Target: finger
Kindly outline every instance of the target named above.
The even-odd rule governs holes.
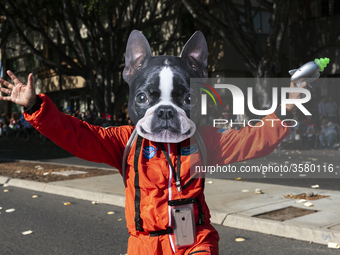
[[[8,69],[7,73],[11,78],[16,85],[23,85],[23,83],[9,70]]]
[[[10,89],[12,89],[13,91],[14,85],[10,83],[9,82],[2,79],[0,79],[0,83],[4,85]]]
[[[305,83],[304,81],[300,86],[300,88],[305,88],[307,85],[306,81]]]
[[[10,96],[5,97],[1,96],[0,95],[0,100],[8,101],[12,101]]]
[[[291,82],[290,85],[291,88],[295,88],[296,87],[295,83]]]
[[[4,93],[9,94],[11,90],[9,89],[4,88],[0,88],[0,91]]]
[[[34,82],[33,79],[33,75],[31,72],[28,77],[27,87],[30,89],[34,89],[33,82]]]

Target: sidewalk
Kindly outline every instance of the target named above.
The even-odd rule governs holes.
[[[211,221],[216,224],[290,238],[323,244],[330,242],[340,243],[340,191],[334,191],[319,189],[305,188],[250,182],[207,178],[205,188],[206,200],[211,211]],[[17,179],[11,179],[0,175],[0,185],[12,186],[92,201],[120,206],[124,207],[125,203],[123,180],[119,174],[109,175],[46,183]],[[313,210],[313,213],[299,217],[282,221],[258,218],[254,216],[292,206],[297,208]],[[58,162],[58,158],[70,156],[48,142],[44,144],[34,143],[35,150],[41,152],[33,159],[46,162]],[[32,150],[27,151],[27,146],[21,146],[22,150],[17,147],[19,143],[10,145],[5,148],[0,140],[1,157],[24,158],[32,157]],[[319,195],[328,195],[329,197],[311,201],[314,206],[306,207],[296,199],[283,198],[289,194],[299,194],[313,192]],[[263,193],[259,194],[253,193],[259,187]],[[70,165],[76,164],[71,159]],[[17,154],[13,155],[14,150]]]

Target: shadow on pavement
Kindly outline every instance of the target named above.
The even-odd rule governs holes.
[[[65,164],[82,166],[98,168],[104,168],[113,169],[113,167],[103,163],[99,163],[91,162],[78,158],[74,156],[70,153],[61,148],[49,140],[43,142],[37,139],[33,139],[30,141],[26,141],[20,138],[18,139],[10,139],[6,137],[2,137],[0,140],[0,159],[8,161],[26,160],[33,161],[52,162],[61,164]]]
[[[42,142],[36,140],[26,141],[22,139],[13,139],[15,138],[10,139],[6,137],[0,139],[0,158],[9,160],[13,159],[14,160],[33,160],[54,159],[59,158],[72,157],[72,154],[64,150],[50,141]]]

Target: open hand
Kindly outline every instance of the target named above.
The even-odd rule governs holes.
[[[33,75],[31,72],[28,76],[28,80],[27,85],[23,84],[11,71],[7,71],[7,74],[10,76],[14,83],[14,85],[2,79],[0,79],[0,83],[6,86],[8,88],[0,88],[0,91],[9,95],[5,97],[1,96],[0,95],[0,100],[10,101],[24,107],[29,108],[35,103],[36,99],[36,95],[33,84]]]
[[[299,92],[290,92],[289,95],[289,99],[300,99],[301,97],[301,93]],[[287,110],[292,111],[298,110],[297,109],[297,108],[295,104],[287,104],[286,106]],[[307,84],[308,83],[304,82],[298,87],[301,88],[306,88]],[[292,88],[296,88],[297,86],[293,83],[291,81],[290,86]]]

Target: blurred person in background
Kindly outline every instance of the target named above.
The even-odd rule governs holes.
[[[321,147],[324,148],[333,149],[333,145],[337,142],[337,135],[336,126],[331,122],[327,123],[325,121],[322,125],[319,137],[321,143]]]
[[[337,119],[339,108],[337,104],[333,99],[331,96],[330,96],[327,103],[326,102],[325,109],[326,113],[329,120],[330,121],[336,124],[338,123]]]
[[[326,109],[326,97],[324,96],[322,96],[321,100],[318,105],[319,117],[320,120],[327,116]]]
[[[33,127],[32,126],[28,121],[24,120],[23,128],[24,128],[25,137],[25,141],[30,141],[31,136],[33,131]]]
[[[3,134],[3,122],[0,122],[0,140],[2,138]]]

